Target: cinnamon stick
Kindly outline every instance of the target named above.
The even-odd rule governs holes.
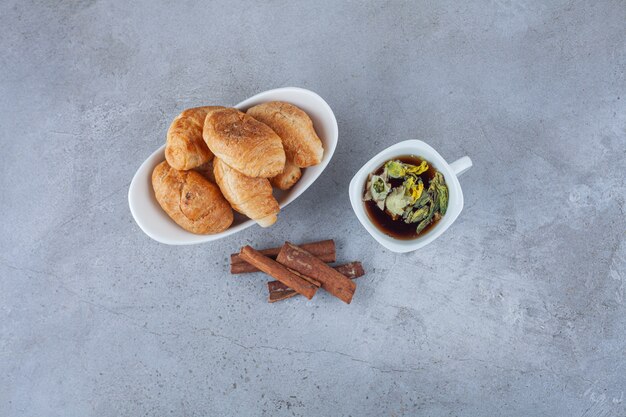
[[[322,285],[317,281],[313,280],[313,279],[302,274],[290,268],[285,268],[289,271],[295,275],[312,284],[319,288]],[[281,285],[285,285],[283,284],[281,283]]]
[[[284,266],[262,254],[249,246],[246,246],[241,249],[240,256],[247,262],[253,265],[260,270],[273,277],[309,299],[313,297],[316,292],[319,285],[315,285],[293,273]]]
[[[323,261],[328,263],[335,262],[336,258],[336,250],[334,240],[324,240],[300,245],[304,249],[319,258]],[[248,263],[238,254],[231,254],[231,263],[230,270],[231,274],[240,274],[245,273],[258,272],[259,269]],[[273,259],[275,259],[280,251],[281,247],[271,248],[258,251],[262,254]]]
[[[269,295],[268,300],[271,303],[287,299],[296,296],[298,293],[279,281],[271,281],[267,283]],[[355,279],[361,276],[365,273],[361,263],[359,262],[352,262],[347,264],[337,266],[333,268],[349,279]]]
[[[276,259],[280,263],[296,271],[321,283],[321,287],[336,297],[349,304],[356,289],[356,284],[309,252],[287,241],[280,251]]]
[[[356,261],[333,267],[337,271],[343,275],[350,279],[354,279],[364,275],[365,273],[362,265],[360,261]]]

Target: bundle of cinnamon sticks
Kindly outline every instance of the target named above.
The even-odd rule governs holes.
[[[356,284],[352,280],[364,275],[364,269],[359,261],[332,267],[327,264],[336,262],[336,248],[333,240],[325,240],[297,246],[287,241],[282,247],[261,250],[257,250],[249,246],[244,246],[239,253],[231,255],[231,274],[238,274],[262,271],[276,280],[267,283],[269,294],[268,301],[271,303],[293,297],[299,294],[311,299],[320,287],[345,302],[350,303],[356,289]]]

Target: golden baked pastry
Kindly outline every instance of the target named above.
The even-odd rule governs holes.
[[[229,108],[210,112],[207,116],[204,124],[203,137],[210,150],[225,163],[249,177],[255,177],[270,178],[282,172],[285,164],[285,155],[281,139],[270,127],[235,109]]]
[[[168,129],[165,152],[166,159],[171,167],[178,170],[188,170],[201,165],[211,160],[213,155],[206,145],[202,137],[202,131],[207,113],[213,110],[224,108],[220,106],[204,106],[185,110],[175,118]]]
[[[278,213],[280,208],[278,203],[272,194],[272,188],[268,179],[264,178],[254,178],[246,176],[236,170],[225,163],[217,156],[213,162],[215,179],[224,196],[235,210],[254,220],[262,227],[267,227],[276,222]]]
[[[152,176],[152,183],[156,198],[163,210],[179,225],[187,231],[198,234],[212,234],[224,231],[232,224],[234,216],[231,208],[217,186],[197,172],[193,171],[181,171],[171,168],[166,160],[155,167]]]
[[[272,185],[282,190],[286,190],[291,188],[300,178],[302,173],[300,168],[287,160],[283,172],[274,177],[271,178],[270,181]]]
[[[294,105],[284,102],[280,102],[274,101],[260,104],[247,110],[247,114],[267,125],[277,133],[282,140],[283,146],[288,160],[301,168],[318,164],[321,162],[324,152],[322,143],[315,131],[310,117],[303,111]]]

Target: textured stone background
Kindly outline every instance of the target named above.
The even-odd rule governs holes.
[[[199,416],[203,415],[468,416],[482,415],[626,416],[626,110],[626,5],[625,1],[344,2],[182,2],[174,7],[165,2],[85,1],[40,2],[5,0],[0,4],[0,213],[0,415],[5,416]],[[325,174],[298,200],[281,213],[279,222],[267,231],[256,227],[216,243],[187,247],[169,247],[150,240],[135,225],[127,205],[127,188],[138,165],[163,141],[169,121],[185,107],[204,104],[233,104],[260,91],[286,85],[308,87],[323,96],[335,110],[340,130],[339,147]],[[461,178],[467,204],[457,223],[435,243],[409,256],[382,251],[351,213],[347,192],[348,181],[365,160],[388,145],[409,138],[424,139],[451,161],[467,153],[476,166]],[[341,260],[363,259],[369,274],[360,280],[354,304],[347,306],[327,295],[268,305],[263,276],[229,277],[226,256],[246,242],[260,246],[330,237],[338,241]]]

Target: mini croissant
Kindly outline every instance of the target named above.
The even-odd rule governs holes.
[[[319,164],[322,160],[324,150],[322,143],[315,130],[311,119],[303,110],[289,103],[276,101],[259,104],[247,110],[247,114],[259,121],[265,124],[275,131],[282,140],[283,145],[286,155],[288,161],[301,168],[307,167]]]
[[[225,163],[248,177],[272,178],[282,172],[285,165],[286,158],[281,139],[271,128],[234,108],[229,108],[210,112],[204,123],[203,137],[210,150]]]
[[[287,161],[284,169],[281,173],[274,177],[270,178],[270,183],[274,186],[282,190],[288,190],[300,179],[302,174],[301,169],[297,166],[288,161]]]
[[[278,213],[280,208],[272,193],[272,188],[268,179],[264,178],[253,178],[245,176],[225,163],[219,158],[216,157],[213,162],[215,179],[224,196],[235,210],[254,220],[262,227],[267,227],[276,222]]]
[[[213,110],[224,108],[220,106],[205,106],[185,110],[175,118],[168,129],[167,136],[165,154],[166,159],[171,167],[178,170],[190,170],[208,162],[213,158],[213,155],[202,138],[202,131],[207,113]]]
[[[221,193],[218,187],[199,173],[194,171],[178,171],[169,166],[166,160],[155,167],[152,176],[152,183],[156,199],[165,212],[179,225],[187,231],[198,234],[212,234],[224,231],[231,225],[234,219],[232,209]]]

